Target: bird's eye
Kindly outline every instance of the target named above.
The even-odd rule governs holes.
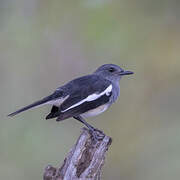
[[[114,72],[115,70],[112,66],[110,69],[109,67],[109,72]]]

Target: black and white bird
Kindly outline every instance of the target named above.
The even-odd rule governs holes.
[[[127,75],[133,74],[133,72],[124,70],[120,67],[114,64],[104,64],[98,68],[95,72],[89,75],[84,76],[77,78],[58,88],[50,95],[44,98],[16,111],[7,116],[13,116],[17,114],[32,108],[37,107],[48,104],[52,105],[51,111],[46,117],[46,119],[57,118],[56,121],[61,121],[72,117],[86,125],[93,133],[96,129],[93,127],[84,120],[84,118],[100,114],[109,108],[117,99],[120,93],[120,87],[119,82],[122,76]]]

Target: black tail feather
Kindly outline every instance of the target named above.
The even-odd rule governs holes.
[[[59,114],[59,108],[57,106],[53,106],[50,113],[46,116],[46,119],[49,119],[57,117]]]
[[[52,100],[52,95],[49,96],[44,98],[43,99],[33,103],[18,110],[8,115],[9,116],[11,117],[16,115],[22,112],[35,107],[46,103],[51,100]]]

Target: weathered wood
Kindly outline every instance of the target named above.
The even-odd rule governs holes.
[[[112,142],[111,138],[105,135],[103,139],[101,140],[95,140],[92,136],[88,129],[84,128],[83,129],[83,130],[75,145],[74,146],[68,154],[64,161],[63,165],[57,168],[55,168],[50,165],[48,165],[45,169],[43,179],[46,180],[77,180],[81,179],[81,180],[85,179],[90,180],[100,180],[101,170],[102,167],[104,163],[105,158],[105,154]]]

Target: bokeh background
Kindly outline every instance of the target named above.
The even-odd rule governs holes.
[[[121,98],[106,113],[94,118],[89,118],[88,122],[97,127],[113,138],[113,143],[107,154],[106,163],[103,169],[103,180],[180,180],[180,174],[180,9],[180,1],[176,0],[82,0],[0,0],[0,179],[7,180],[23,180],[42,179],[43,170],[48,163],[56,166],[63,162],[64,158],[79,136],[82,125],[72,119],[58,123],[54,120],[45,121],[44,118],[50,109],[48,106],[26,112],[13,118],[7,118],[7,114],[17,109],[49,94],[57,87],[74,78],[94,71],[96,67],[106,63],[114,63],[136,73],[132,76],[124,77],[121,81]]]

